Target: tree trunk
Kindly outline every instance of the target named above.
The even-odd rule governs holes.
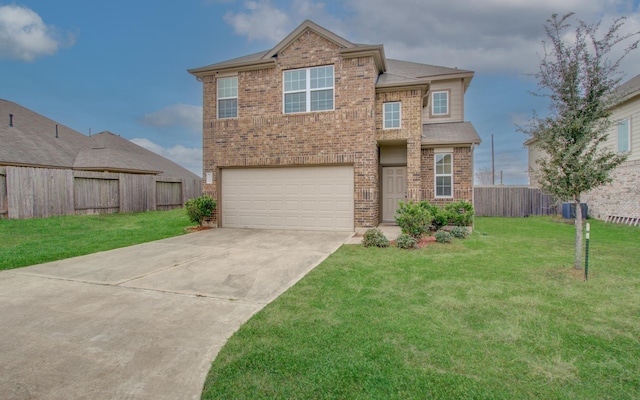
[[[575,236],[575,250],[574,269],[582,269],[582,254],[583,232],[583,219],[580,201],[579,197],[578,199],[574,199],[575,209],[575,227],[576,231]]]

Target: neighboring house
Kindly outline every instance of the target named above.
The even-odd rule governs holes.
[[[191,179],[200,179],[200,177],[170,160],[110,132],[102,132],[91,136],[87,136],[17,104],[0,98],[0,166],[16,166],[54,168],[66,168],[78,170],[118,172],[145,174]]]
[[[74,204],[86,197],[86,201],[96,205],[94,211],[101,209],[112,211],[124,210],[117,200],[131,197],[143,184],[151,188],[144,193],[145,200],[136,202],[129,202],[126,211],[145,211],[149,209],[172,208],[167,205],[178,206],[189,198],[198,196],[201,192],[201,181],[200,177],[175,163],[110,132],[104,132],[87,136],[12,102],[0,99],[0,217],[21,218],[36,216],[62,215],[74,212]],[[68,183],[84,179],[86,190],[95,192],[96,196],[105,196],[111,186],[110,199],[93,199],[78,191],[78,185]],[[175,185],[182,185],[183,193],[178,195],[169,193],[176,190]],[[168,194],[156,196],[156,187],[165,185],[159,190]],[[174,197],[171,201],[163,200],[162,196]],[[98,201],[107,201],[108,205],[100,205]],[[97,184],[102,179],[106,184]],[[22,183],[16,180],[25,179]],[[12,182],[10,176],[16,179]],[[92,209],[88,206],[82,209]]]
[[[407,199],[443,204],[460,200],[473,201],[473,152],[480,139],[472,124],[464,121],[464,95],[474,75],[472,71],[387,59],[382,45],[355,44],[309,21],[305,21],[275,47],[266,51],[190,70],[203,84],[203,133],[204,191],[218,200],[216,223],[224,227],[240,227],[352,231],[359,228],[375,227],[381,222],[393,222],[398,203]]]
[[[620,100],[614,105],[610,119],[614,122],[604,145],[610,150],[618,153],[628,155],[626,161],[615,169],[611,175],[613,181],[588,192],[582,196],[581,201],[587,203],[589,216],[597,219],[631,223],[639,223],[640,219],[640,74],[619,86],[617,91],[623,94]],[[524,143],[528,148],[530,185],[537,186],[535,174],[539,167],[535,161],[545,156],[544,152],[536,145],[536,141],[530,139]]]

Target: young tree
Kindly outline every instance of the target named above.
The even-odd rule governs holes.
[[[600,23],[588,24],[579,20],[574,31],[570,33],[571,25],[568,21],[574,13],[561,16],[554,13],[544,26],[549,42],[543,41],[544,53],[538,72],[534,76],[538,79],[539,93],[534,94],[547,97],[550,104],[548,116],[540,119],[536,114],[523,131],[531,136],[548,157],[537,161],[540,167],[536,177],[542,189],[554,194],[560,199],[574,202],[576,209],[575,257],[573,266],[578,269],[582,268],[582,256],[583,218],[580,205],[581,194],[612,180],[608,174],[625,159],[602,146],[607,137],[607,132],[613,123],[609,118],[611,114],[610,109],[623,94],[616,90],[622,77],[618,70],[621,60],[639,44],[635,40],[626,47],[618,58],[612,59],[608,58],[615,47],[636,34],[620,34],[625,18],[617,19],[601,36]]]
[[[476,181],[478,185],[494,185],[494,181],[493,172],[491,168],[487,166],[486,166],[479,168],[475,173],[475,181]]]

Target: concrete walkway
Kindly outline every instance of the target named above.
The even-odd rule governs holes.
[[[351,233],[271,231],[215,229],[116,250],[24,268],[0,272],[0,399],[199,399],[210,364],[224,343],[244,322],[300,279],[348,239]]]

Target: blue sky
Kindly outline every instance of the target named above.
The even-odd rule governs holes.
[[[475,165],[477,170],[491,166],[491,135],[494,134],[496,171],[502,171],[504,184],[527,184],[527,153],[522,144],[527,138],[515,128],[532,116],[533,110],[545,114],[546,102],[527,93],[537,87],[529,74],[537,70],[544,35],[543,24],[552,13],[576,12],[578,18],[591,23],[601,19],[606,27],[614,17],[627,16],[624,31],[640,31],[639,1],[593,0],[479,0],[475,2],[451,0],[355,0],[349,1],[277,0],[165,0],[145,1],[27,0],[8,3],[0,0],[0,97],[17,103],[86,134],[110,131],[166,156],[201,176],[201,141],[202,86],[187,70],[271,48],[304,20],[309,19],[355,43],[385,44],[386,57],[471,70],[477,72],[466,95],[466,119],[473,123],[484,142],[476,149]],[[640,50],[627,58],[621,68],[627,80],[640,72]]]

